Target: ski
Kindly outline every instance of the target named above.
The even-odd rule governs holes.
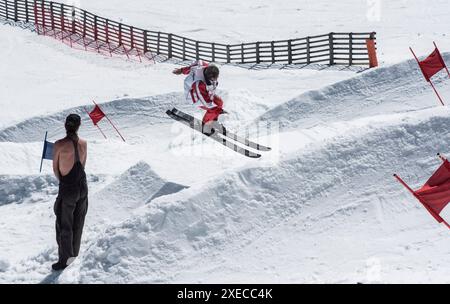
[[[260,158],[261,155],[248,150],[241,147],[229,141],[224,137],[219,136],[219,133],[212,129],[211,133],[203,132],[203,123],[199,120],[190,115],[183,113],[183,116],[178,115],[171,110],[167,110],[166,114],[173,119],[182,123],[197,131],[218,142],[230,149],[238,153],[247,157],[254,158]]]
[[[271,148],[251,141],[247,138],[242,137],[234,133],[228,132],[228,131],[223,125],[218,123],[218,127],[213,129],[220,132],[218,133],[220,134],[231,139],[248,147],[259,151],[271,151]],[[192,116],[181,111],[175,108],[171,110],[175,115],[183,117],[188,120],[189,120]]]

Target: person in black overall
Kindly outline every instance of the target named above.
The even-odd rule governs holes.
[[[58,246],[58,252],[59,258],[58,262],[52,265],[52,270],[62,270],[68,266],[79,254],[82,233],[86,214],[88,207],[88,190],[85,171],[80,157],[80,153],[78,147],[79,140],[82,148],[88,149],[85,141],[81,141],[77,134],[81,121],[80,115],[70,114],[66,119],[65,125],[67,136],[55,143],[53,159],[54,165],[53,165],[55,174],[59,180],[59,188],[58,195],[55,202],[54,209],[56,217],[56,238]],[[68,174],[62,175],[60,169],[65,156],[65,162],[66,172],[70,166],[70,161],[73,152],[74,163]],[[70,143],[74,146],[71,151]]]

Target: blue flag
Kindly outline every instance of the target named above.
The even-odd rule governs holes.
[[[54,143],[47,141],[47,134],[48,132],[45,133],[45,134],[43,151],[41,159],[40,169],[40,173],[42,169],[42,164],[44,159],[51,160],[53,160],[53,149]]]
[[[51,160],[53,159],[53,149],[54,143],[48,142],[49,141],[44,141],[44,145],[43,154],[42,158],[44,159]]]

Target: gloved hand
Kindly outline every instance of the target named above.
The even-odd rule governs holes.
[[[178,68],[176,69],[175,69],[171,72],[176,75],[181,75],[182,73],[182,68]]]

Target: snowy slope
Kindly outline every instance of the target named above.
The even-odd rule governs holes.
[[[393,172],[403,172],[414,184],[427,178],[440,163],[430,151],[449,151],[446,142],[450,141],[448,110],[435,109],[405,114],[383,117],[366,122],[354,121],[352,130],[306,151],[299,151],[280,163],[277,167],[244,169],[224,176],[207,187],[189,190],[169,200],[159,199],[156,204],[141,210],[139,215],[118,226],[109,228],[83,255],[77,264],[61,276],[61,282],[188,282],[194,278],[201,282],[245,282],[250,276],[252,281],[274,282],[267,277],[265,264],[251,259],[249,255],[268,262],[278,282],[305,282],[318,270],[306,261],[310,254],[329,271],[317,272],[314,281],[349,282],[364,281],[366,273],[357,272],[370,257],[378,257],[384,265],[381,280],[395,282],[415,282],[414,278],[391,276],[399,259],[408,259],[402,265],[420,268],[423,263],[431,263],[435,276],[428,274],[436,283],[449,278],[440,273],[439,265],[445,261],[422,260],[423,255],[445,255],[449,249],[445,244],[448,232],[447,228],[438,225],[392,177]],[[290,265],[279,263],[276,244],[287,241],[282,234],[271,233],[272,229],[287,229],[291,244],[285,244],[286,250],[294,248],[299,256],[289,258]],[[431,238],[434,242],[422,247],[420,256],[404,248],[415,231],[423,242]],[[296,277],[295,273],[285,271],[295,265],[303,274]],[[314,239],[324,250],[308,248],[304,243],[311,245]],[[206,259],[211,262],[202,267],[198,267],[199,261]],[[355,241],[361,242],[355,249],[346,245]],[[344,261],[348,266],[332,269]],[[334,234],[337,239],[325,244]],[[413,177],[409,172],[421,172]],[[229,273],[223,273],[220,269],[228,269]],[[397,238],[390,237],[394,232]],[[339,238],[345,238],[343,244]]]
[[[141,1],[92,0],[78,4],[102,15],[138,26],[172,32],[200,39],[228,42],[290,38],[332,31],[377,31],[383,67],[357,74],[348,69],[247,70],[231,66],[221,66],[220,93],[230,114],[222,121],[234,131],[246,126],[276,126],[269,135],[250,130],[251,137],[275,148],[257,161],[242,157],[167,117],[163,112],[174,106],[199,116],[182,98],[182,78],[171,74],[174,64],[145,65],[73,50],[48,37],[39,37],[25,30],[0,25],[0,40],[8,42],[0,50],[0,152],[2,159],[0,171],[0,283],[157,283],[325,283],[385,282],[390,283],[450,283],[446,265],[449,261],[448,229],[437,223],[426,211],[392,176],[395,171],[414,187],[419,187],[440,164],[436,152],[450,155],[449,108],[441,106],[408,53],[407,47],[412,44],[420,56],[430,53],[434,38],[444,51],[449,47],[443,15],[449,4],[439,0],[428,6],[423,0],[381,2],[381,16],[373,16],[373,5],[363,1],[285,1],[281,4],[264,0],[234,1],[211,3],[173,1],[176,10],[164,3]],[[53,209],[57,188],[50,162],[45,160],[42,173],[38,175],[43,136],[48,129],[50,142],[63,137],[63,118],[72,111],[84,115],[80,135],[89,141],[88,172],[90,199],[81,255],[63,274],[50,273],[50,266],[57,258]],[[99,124],[108,136],[106,141],[82,112],[84,106],[92,108],[92,98],[99,102],[126,137],[124,143],[104,120]],[[450,84],[444,72],[433,78],[444,99],[450,100]],[[208,10],[201,18],[191,18],[199,9]],[[444,53],[445,61],[450,62],[450,53]],[[448,207],[442,217],[450,219]]]
[[[448,152],[448,109],[444,107],[431,107],[423,110],[410,110],[402,113],[373,116],[371,110],[360,118],[338,117],[324,129],[324,125],[302,127],[302,117],[285,133],[279,134],[282,159],[276,166],[256,168],[252,163],[251,167],[229,172],[207,183],[193,184],[190,188],[166,198],[157,198],[150,205],[133,200],[133,216],[118,225],[91,228],[85,239],[86,252],[57,280],[64,282],[187,282],[200,280],[222,282],[240,280],[292,282],[353,282],[366,280],[365,263],[374,259],[384,265],[380,281],[415,282],[417,277],[393,276],[398,259],[412,256],[402,267],[416,269],[418,256],[409,252],[410,240],[421,243],[430,238],[434,241],[419,248],[423,254],[443,256],[449,250],[442,242],[448,230],[437,224],[391,177],[392,172],[400,172],[417,187],[440,163],[434,156],[437,151]],[[27,269],[36,269],[32,275],[25,275],[16,265],[8,267],[5,278],[15,281],[40,280],[55,251],[48,249],[21,265]],[[342,245],[342,237],[353,243],[357,238],[362,242],[370,235],[370,245],[355,248]],[[435,281],[446,280],[439,272],[439,262],[430,261]],[[298,264],[299,259],[304,262],[300,275],[284,271]],[[360,81],[358,76],[347,84],[357,92]],[[402,102],[408,97],[393,91],[390,96]],[[303,243],[323,247],[317,250],[307,249],[303,255]],[[425,93],[419,105],[435,100]],[[272,279],[266,279],[268,269],[265,263],[270,264],[270,272],[277,275]],[[341,266],[334,270],[336,254],[342,259]],[[278,262],[278,250],[287,257],[282,264]],[[203,267],[197,267],[200,259],[210,261]],[[398,250],[380,250],[379,244],[383,244],[383,248],[392,246]],[[250,262],[257,253],[262,263]],[[277,231],[283,231],[285,238],[276,239]],[[394,233],[404,235],[400,238],[385,237]],[[298,258],[288,254],[291,250],[299,254]],[[385,110],[393,105],[387,98]],[[110,190],[110,197],[121,197]],[[331,242],[333,254],[326,250]],[[321,272],[311,265],[320,264]],[[336,240],[330,240],[332,234],[338,236]],[[299,140],[292,144],[292,137]],[[316,134],[304,139],[307,134]],[[322,92],[333,92],[326,88]],[[448,94],[448,86],[443,93]]]
[[[320,124],[328,124],[337,120],[351,120],[356,118],[386,113],[388,108],[390,113],[409,111],[415,109],[434,107],[440,104],[431,87],[424,79],[415,60],[407,61],[369,71],[359,76],[333,84],[322,89],[310,91],[276,107],[265,113],[257,120],[262,121],[278,121],[283,128],[305,127]],[[444,99],[450,99],[448,92],[450,85],[447,74],[443,71],[433,78],[433,82],[439,90],[445,89],[442,94]],[[450,62],[450,53],[443,53],[444,61]]]

